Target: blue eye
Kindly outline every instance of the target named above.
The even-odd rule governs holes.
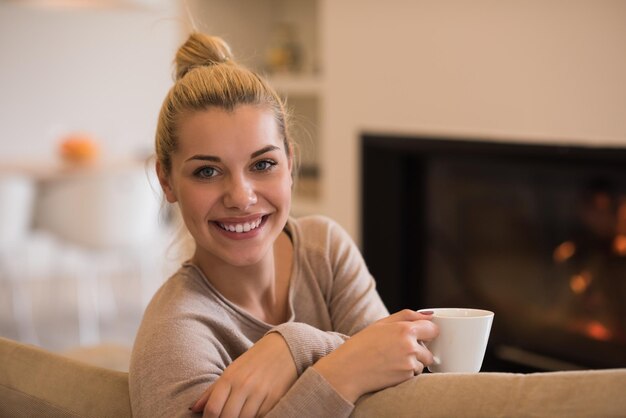
[[[213,177],[217,174],[217,170],[213,167],[201,167],[194,171],[194,176],[202,178],[209,178]]]
[[[277,163],[271,160],[263,160],[256,162],[252,168],[256,171],[267,171],[274,167]]]

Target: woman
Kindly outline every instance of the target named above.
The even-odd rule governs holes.
[[[433,357],[418,341],[434,339],[437,331],[427,315],[408,310],[389,316],[375,289],[375,285],[356,246],[338,225],[323,217],[289,218],[294,157],[286,123],[285,109],[279,97],[259,76],[233,62],[229,47],[219,38],[193,33],[177,53],[177,80],[162,105],[156,136],[157,172],[166,200],[177,205],[196,246],[192,257],[156,293],[146,311],[135,342],[130,371],[130,392],[134,417],[180,417],[202,412],[204,417],[300,416],[342,417],[350,415],[356,400],[363,394],[400,383],[421,372]]]

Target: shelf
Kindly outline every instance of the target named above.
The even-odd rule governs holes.
[[[64,162],[60,159],[50,159],[26,161],[12,162],[5,160],[0,161],[0,176],[22,176],[30,178],[36,181],[45,181],[56,180],[65,178],[82,177],[132,168],[140,167],[147,170],[145,161],[129,158],[122,158],[124,159],[108,160],[103,159],[91,162],[79,163]]]

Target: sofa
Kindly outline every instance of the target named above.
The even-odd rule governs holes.
[[[529,374],[489,373],[467,374],[423,374],[401,384],[361,398],[352,415],[358,418],[373,417],[626,417],[626,369],[556,372]],[[68,418],[72,417],[115,418],[131,417],[127,373],[92,365],[11,340],[0,338],[0,417],[33,417]]]

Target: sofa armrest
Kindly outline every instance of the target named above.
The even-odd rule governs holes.
[[[361,398],[357,403],[352,416],[356,418],[373,417],[518,417],[624,417],[626,409],[626,369],[522,374],[492,373],[466,374],[423,374],[404,383]],[[103,417],[130,418],[131,412],[128,388],[128,374],[86,364],[30,346],[0,337],[0,417],[20,418],[38,416],[54,418]]]
[[[0,416],[17,418],[38,416],[55,418],[84,417],[114,417],[125,418],[131,416],[127,373],[109,370],[75,361],[38,348],[6,339],[0,337]]]
[[[625,417],[626,410],[626,369],[580,371],[525,374],[491,373],[467,374],[424,374],[399,385],[362,398],[358,401],[352,416],[356,418],[375,417],[579,417]]]

